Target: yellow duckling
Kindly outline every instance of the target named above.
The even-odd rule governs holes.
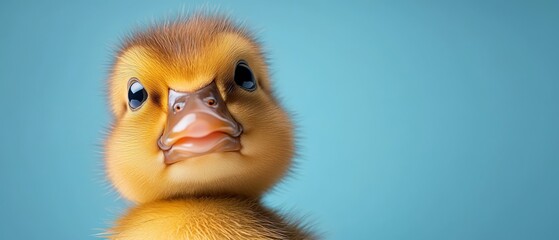
[[[266,62],[260,46],[244,28],[234,25],[226,18],[201,15],[195,15],[161,24],[133,34],[126,39],[118,52],[109,77],[109,97],[114,120],[105,145],[106,172],[114,187],[127,199],[138,204],[118,220],[108,233],[109,239],[314,239],[306,228],[261,205],[261,196],[283,177],[290,166],[294,152],[293,126],[288,116],[274,96]]]

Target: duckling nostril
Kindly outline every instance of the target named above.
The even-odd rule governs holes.
[[[177,102],[179,103],[175,103],[173,106],[173,110],[175,114],[176,113],[182,111],[184,108],[185,103],[183,102]]]
[[[208,97],[204,99],[204,103],[205,102],[207,106],[215,108],[217,107],[217,100],[213,97]]]

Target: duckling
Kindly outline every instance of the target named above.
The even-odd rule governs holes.
[[[108,96],[114,120],[105,143],[105,163],[108,179],[121,195],[135,204],[107,232],[109,239],[315,239],[314,235],[302,224],[292,221],[261,204],[262,195],[283,178],[291,165],[294,154],[294,128],[288,115],[274,96],[266,61],[260,45],[244,27],[236,25],[228,17],[196,14],[189,17],[181,17],[131,34],[124,41],[116,55],[108,81]]]

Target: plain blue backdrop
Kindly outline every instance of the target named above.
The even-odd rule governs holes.
[[[217,6],[256,31],[269,55],[276,88],[286,107],[295,113],[301,137],[297,173],[265,198],[268,205],[308,216],[327,239],[559,239],[559,2],[555,1],[251,1],[202,2],[181,1],[5,1],[0,2],[0,133],[0,239],[93,239],[129,205],[114,192],[104,178],[101,150],[104,129],[111,120],[104,96],[104,85],[112,53],[120,38],[135,27],[186,10]]]

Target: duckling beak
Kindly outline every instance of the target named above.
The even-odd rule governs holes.
[[[213,82],[207,86],[194,92],[180,92],[169,89],[168,110],[167,119],[165,128],[158,142],[159,148],[164,152],[166,164],[170,164],[193,157],[215,152],[238,151],[241,147],[239,139],[242,132],[240,124],[233,119],[220,95],[215,82]]]

